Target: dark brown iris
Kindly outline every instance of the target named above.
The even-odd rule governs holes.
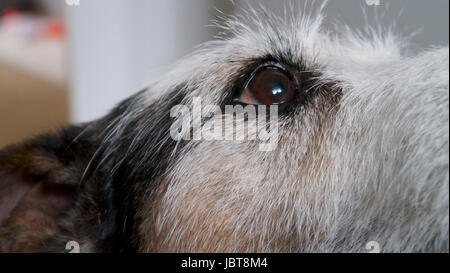
[[[294,82],[284,71],[277,67],[273,66],[267,66],[258,70],[249,80],[237,99],[238,102],[248,104],[276,105],[290,102],[296,98],[296,87]]]

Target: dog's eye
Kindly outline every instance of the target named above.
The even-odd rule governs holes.
[[[258,105],[256,104],[269,105],[274,105],[287,103],[295,99],[297,93],[295,83],[293,79],[291,79],[287,73],[281,69],[275,66],[266,66],[257,70],[247,81],[242,91],[235,100],[240,103]]]

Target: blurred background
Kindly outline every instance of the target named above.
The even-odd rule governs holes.
[[[84,122],[100,117],[109,111],[116,103],[137,91],[154,77],[156,69],[166,66],[187,53],[197,44],[213,39],[218,30],[210,24],[220,13],[231,15],[248,6],[262,5],[276,13],[280,13],[287,1],[251,0],[244,1],[210,0],[0,0],[0,148],[36,134],[53,129],[70,122]],[[448,45],[449,27],[449,0],[332,0],[326,8],[328,18],[325,24],[332,24],[338,19],[356,28],[364,24],[363,6],[369,15],[386,11],[386,15],[378,23],[397,21],[398,30],[406,34],[421,30],[413,39],[413,49],[418,50],[435,45]],[[292,1],[302,6],[305,1]]]

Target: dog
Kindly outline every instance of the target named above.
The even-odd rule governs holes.
[[[434,47],[415,54],[408,52],[409,42],[390,28],[367,28],[362,32],[340,26],[335,33],[323,27],[323,7],[318,10],[285,17],[277,17],[264,10],[251,9],[226,21],[222,26],[227,34],[204,45],[179,61],[140,92],[123,101],[107,115],[95,121],[70,126],[3,149],[0,153],[0,252],[67,252],[66,244],[75,242],[82,252],[368,252],[367,246],[376,244],[381,252],[449,252],[449,47]],[[249,137],[249,132],[260,134],[264,128],[272,141],[269,149],[261,149],[262,141]],[[193,110],[200,99],[202,104],[201,117],[196,119],[180,110]],[[227,106],[237,109],[231,122],[224,122]],[[218,128],[209,140],[197,129]],[[244,125],[244,130],[234,129],[229,137],[220,138],[224,130]],[[260,116],[276,122],[258,127]]]

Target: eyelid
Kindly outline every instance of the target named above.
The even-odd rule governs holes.
[[[260,71],[268,69],[279,70],[281,71],[291,78],[290,73],[288,73],[288,71],[278,63],[273,61],[269,61],[271,62],[266,62],[260,65],[255,69],[253,71],[250,76],[245,82],[244,87],[244,89],[248,87],[249,83],[253,80],[257,73],[261,72]]]
[[[235,98],[234,101],[236,102],[243,103],[249,105],[255,105],[259,104],[259,101],[255,98],[254,97],[248,89],[249,88],[244,88],[240,94],[240,96]]]

